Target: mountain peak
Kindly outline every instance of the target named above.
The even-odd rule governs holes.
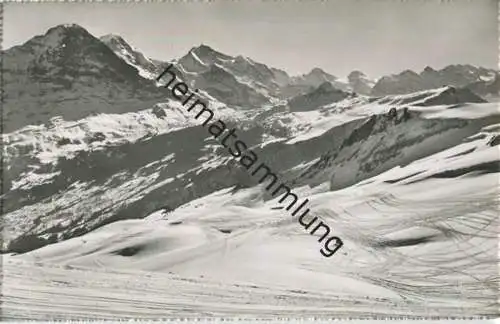
[[[81,26],[77,24],[72,23],[70,24],[61,24],[53,27],[49,29],[48,30],[45,35],[57,34],[74,35],[77,33],[79,34],[83,33],[85,34],[89,34],[87,30]]]
[[[303,84],[315,87],[319,86],[326,81],[330,82],[334,82],[337,78],[334,76],[329,74],[321,69],[316,67],[312,69],[309,73],[301,75],[301,76],[294,77],[294,82],[299,84]]]
[[[417,73],[411,70],[407,69],[400,73],[401,76],[413,76],[418,75]]]
[[[30,48],[29,51],[39,52],[50,48],[54,49],[55,48],[64,47],[71,44],[92,42],[93,36],[84,28],[76,24],[61,24],[48,29],[44,34],[34,36],[22,45],[15,47],[25,49]]]
[[[193,53],[194,53],[199,57],[209,57],[213,56],[216,51],[209,46],[204,44],[201,44],[201,45],[194,47],[188,52]]]
[[[200,44],[200,45],[191,49],[190,52],[195,53],[198,57],[203,58],[207,58],[211,61],[216,58],[223,59],[230,59],[231,57],[222,53],[217,51],[211,47],[207,45],[203,44]]]
[[[201,45],[191,48],[188,53],[184,56],[178,61],[185,71],[192,72],[201,72],[206,71],[209,66],[213,64],[218,63],[232,59],[232,57],[228,56],[213,49],[209,46],[202,43]]]
[[[325,74],[325,72],[320,68],[316,67],[314,68],[308,73],[313,74]]]
[[[209,46],[202,43],[198,46],[194,47],[193,50],[201,52],[215,52],[215,50]]]
[[[60,24],[53,27],[50,29],[64,29],[68,30],[77,29],[81,29],[86,30],[83,27],[75,23],[67,23],[65,24]]]
[[[366,74],[358,70],[356,70],[352,71],[348,76],[348,79],[355,79],[362,78],[366,77]]]
[[[326,72],[320,68],[316,67],[304,76],[310,76],[325,77],[325,79],[329,81],[332,81],[337,78],[336,77]]]
[[[437,72],[436,70],[429,66],[426,66],[423,71],[424,72],[430,73],[431,72]]]

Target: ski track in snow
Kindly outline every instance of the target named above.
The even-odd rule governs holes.
[[[396,188],[379,184],[312,195],[315,214],[322,216],[344,240],[345,246],[332,259],[324,258],[318,252],[318,243],[282,210],[268,211],[275,202],[261,203],[255,197],[255,188],[234,198],[226,191],[205,197],[169,214],[151,219],[117,222],[87,235],[37,250],[25,255],[4,257],[3,310],[5,318],[58,319],[158,318],[163,317],[230,316],[247,317],[294,316],[372,317],[378,315],[411,316],[453,316],[490,315],[495,313],[498,279],[495,275],[497,246],[496,231],[498,224],[496,212],[498,193],[490,188],[495,175],[456,180],[456,186],[450,190],[448,180],[436,179],[432,185],[422,182]],[[373,247],[383,237],[392,240],[423,235],[429,231],[447,234],[438,240],[422,245],[391,248]],[[125,247],[148,242],[150,251],[138,256],[124,257],[111,253]],[[234,232],[225,238],[215,233],[214,227],[234,228]],[[249,208],[234,207],[244,202],[249,203]],[[320,210],[328,206],[330,212]],[[185,225],[169,225],[181,222]]]
[[[408,306],[386,298],[355,297],[340,297],[333,294],[254,285],[246,283],[227,283],[199,278],[180,277],[173,275],[148,272],[118,272],[79,268],[34,265],[29,263],[8,261],[4,265],[6,269],[5,284],[3,288],[3,315],[5,320],[20,319],[56,320],[73,319],[158,319],[164,317],[189,317],[236,316],[240,318],[248,318],[282,316],[300,317],[305,315],[320,316],[330,313],[337,316],[358,315],[372,316],[378,312],[404,315],[408,313]]]

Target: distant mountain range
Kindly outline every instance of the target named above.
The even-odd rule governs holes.
[[[314,91],[325,82],[331,83],[334,87],[340,90],[365,95],[379,96],[395,94],[404,94],[446,86],[463,87],[467,88],[481,96],[498,96],[500,91],[499,82],[499,71],[465,64],[449,65],[437,71],[428,66],[419,74],[408,69],[398,74],[383,77],[377,80],[370,79],[362,71],[353,71],[347,76],[347,80],[343,81],[319,68],[312,69],[309,73],[297,76],[291,76],[282,70],[267,66],[242,56],[233,57],[219,52],[206,45],[201,45],[191,49],[186,55],[174,62],[179,65],[186,79],[195,82],[199,79],[210,78],[209,73],[222,73],[217,69],[223,69],[237,80],[232,82],[234,86],[248,85],[258,92],[268,97],[286,99],[309,92]],[[143,70],[152,71],[151,60],[147,61],[143,59],[143,55],[131,49],[124,40],[116,36],[124,46],[118,48],[108,41],[104,41],[121,57],[136,57],[137,59],[127,61],[137,66],[141,66]],[[200,89],[209,87],[200,82]],[[139,61],[146,61],[144,65],[134,63]],[[219,95],[223,102],[227,97]],[[262,97],[252,93],[258,97],[262,101]],[[156,61],[157,66],[162,62]]]
[[[372,89],[371,94],[377,96],[392,94],[403,94],[445,86],[466,87],[482,96],[498,96],[500,90],[499,83],[499,75],[498,71],[470,65],[450,65],[440,70],[435,70],[431,67],[427,67],[419,74],[409,70],[404,71],[397,75],[385,76],[378,80]]]
[[[420,74],[408,70],[396,75],[384,76],[375,82],[359,71],[351,72],[345,82],[319,68],[312,69],[309,73],[298,76],[291,76],[282,70],[267,66],[242,56],[232,56],[221,53],[206,45],[195,46],[183,57],[166,62],[148,58],[117,35],[107,35],[97,39],[78,24],[67,24],[51,28],[43,35],[36,36],[21,45],[3,51],[4,61],[4,110],[5,130],[10,131],[31,123],[47,123],[56,114],[67,120],[74,120],[98,113],[118,113],[138,111],[169,95],[164,89],[156,87],[152,80],[168,63],[174,63],[179,76],[191,86],[202,90],[210,97],[226,105],[240,109],[249,109],[272,105],[286,99],[295,105],[305,98],[314,98],[329,87],[325,82],[334,88],[346,93],[338,96],[343,97],[352,92],[362,95],[382,96],[393,94],[403,94],[440,87],[447,85],[466,88],[483,97],[494,97],[499,95],[499,71],[466,65],[451,65],[437,71],[427,66]],[[310,110],[326,101],[328,96],[321,95],[320,102],[308,104]]]

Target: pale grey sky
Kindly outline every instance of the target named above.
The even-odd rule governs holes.
[[[149,57],[165,60],[182,56],[192,47],[204,43],[222,52],[232,55],[240,54],[269,65],[281,68],[292,74],[306,73],[314,67],[319,67],[339,77],[345,77],[350,71],[358,69],[374,77],[413,68],[418,72],[428,65],[438,69],[449,64],[464,63],[498,68],[498,0],[399,0],[261,1],[221,1],[209,2],[179,1],[131,3],[4,3],[4,49],[24,42],[35,35],[44,33],[49,28],[62,23],[77,23],[96,36],[112,33],[118,34]]]

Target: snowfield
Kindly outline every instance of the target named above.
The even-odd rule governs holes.
[[[298,196],[310,199],[311,214],[321,216],[345,243],[330,259],[319,254],[320,244],[274,199],[268,199],[262,186],[238,189],[230,187],[191,201],[172,211],[159,210],[142,219],[116,221],[85,234],[23,254],[3,256],[3,315],[5,319],[96,319],[234,316],[252,318],[291,317],[458,316],[494,316],[498,314],[498,229],[499,177],[498,124],[494,123],[444,151],[390,169],[376,176],[332,192],[329,181],[315,187],[303,186],[295,190]],[[433,118],[479,118],[473,107],[447,109],[433,107]],[[499,112],[490,109],[487,114],[494,116]]]
[[[10,133],[2,134],[2,140],[5,146],[4,155],[5,162],[8,166],[16,156],[21,155],[23,151],[29,151],[30,156],[38,159],[43,164],[55,164],[58,158],[73,158],[77,152],[86,151],[100,150],[126,143],[132,143],[145,138],[156,136],[191,126],[196,126],[200,124],[193,113],[188,111],[178,101],[169,100],[163,103],[158,103],[153,108],[137,112],[121,114],[99,114],[76,121],[66,121],[59,117],[54,117],[49,126],[43,125],[31,125]],[[211,107],[223,118],[230,120],[237,120],[243,117],[242,114],[215,101],[210,101]]]

